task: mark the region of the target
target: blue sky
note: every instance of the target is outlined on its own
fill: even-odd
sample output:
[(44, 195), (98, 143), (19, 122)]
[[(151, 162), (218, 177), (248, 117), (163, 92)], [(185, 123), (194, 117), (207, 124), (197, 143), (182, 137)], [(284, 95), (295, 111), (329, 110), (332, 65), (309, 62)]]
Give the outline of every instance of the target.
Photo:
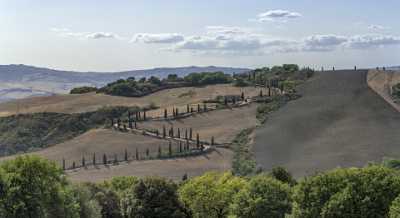
[(151, 1), (117, 0), (113, 1), (99, 0), (40, 1), (28, 0), (0, 0), (0, 25), (3, 30), (0, 35), (0, 64), (26, 64), (61, 69), (85, 71), (117, 71), (121, 70), (196, 65), (210, 65), (244, 67), (268, 66), (285, 63), (294, 63), (305, 65), (344, 68), (356, 65), (367, 67), (400, 64), (400, 32), (398, 26), (400, 2), (393, 0), (378, 1), (366, 0), (343, 0), (329, 1), (301, 0), (297, 1), (281, 0), (213, 1), (209, 0), (195, 1), (162, 0)]

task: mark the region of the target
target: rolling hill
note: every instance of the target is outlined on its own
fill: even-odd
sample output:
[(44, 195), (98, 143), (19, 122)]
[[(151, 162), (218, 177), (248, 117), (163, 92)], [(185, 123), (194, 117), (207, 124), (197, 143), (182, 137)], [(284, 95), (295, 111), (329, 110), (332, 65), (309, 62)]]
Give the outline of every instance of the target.
[(221, 71), (225, 73), (238, 73), (247, 71), (250, 69), (242, 68), (216, 67), (215, 66), (201, 67), (192, 66), (188, 67), (166, 68), (158, 68), (143, 70), (134, 70), (118, 72), (84, 72), (66, 71), (23, 65), (0, 65), (0, 102), (27, 97), (49, 95), (53, 93), (63, 94), (69, 92), (70, 89), (80, 86), (94, 86), (98, 87), (121, 78), (126, 78), (134, 76), (138, 78), (143, 77), (156, 76), (162, 78), (166, 77), (169, 74), (175, 74), (182, 76), (194, 72), (208, 72)]

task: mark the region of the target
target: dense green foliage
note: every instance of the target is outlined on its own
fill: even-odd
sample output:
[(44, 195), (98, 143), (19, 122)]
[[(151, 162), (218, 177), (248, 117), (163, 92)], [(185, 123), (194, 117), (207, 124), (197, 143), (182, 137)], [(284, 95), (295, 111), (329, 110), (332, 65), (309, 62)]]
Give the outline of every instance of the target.
[(284, 218), (285, 214), (289, 214), (291, 210), (291, 190), (289, 186), (271, 177), (264, 175), (257, 175), (249, 180), (249, 182), (243, 187), (235, 197), (232, 205), (231, 206), (232, 210), (232, 214), (239, 218), (252, 218), (265, 217)]
[(133, 112), (141, 109), (137, 107), (105, 107), (96, 111), (76, 114), (48, 113), (21, 114), (0, 118), (0, 155), (7, 155), (21, 152), (25, 152), (40, 148), (46, 147), (50, 145), (54, 145), (73, 138), (93, 128), (99, 127), (105, 124), (111, 118), (119, 117), (125, 114), (129, 111)]
[(85, 86), (81, 87), (73, 88), (70, 92), (70, 94), (82, 94), (92, 92), (96, 92), (98, 89), (96, 87), (92, 87)]
[(281, 66), (275, 66), (271, 68), (265, 67), (256, 69), (247, 73), (238, 74), (234, 76), (234, 85), (241, 87), (243, 86), (256, 85), (272, 85), (271, 81), (277, 81), (276, 87), (281, 84), (296, 82), (296, 83), (307, 80), (309, 78), (313, 75), (314, 71), (308, 68), (299, 69), (298, 65), (292, 64), (284, 64)]
[(294, 209), (293, 213), (294, 217), (308, 218), (319, 217), (386, 217), (388, 216), (390, 206), (392, 202), (400, 193), (400, 178), (397, 171), (380, 166), (371, 166), (361, 169), (355, 168), (343, 169), (339, 169), (317, 175), (303, 180), (295, 187), (294, 202)]
[(154, 76), (147, 79), (146, 78), (142, 78), (137, 81), (135, 78), (121, 79), (114, 82), (110, 83), (103, 87), (98, 90), (99, 93), (103, 93), (111, 95), (131, 97), (140, 97), (146, 95), (165, 89), (182, 87), (189, 86), (209, 85), (214, 84), (230, 83), (232, 79), (230, 75), (219, 72), (204, 72), (200, 73), (192, 73), (182, 78), (179, 77), (175, 74), (168, 75), (168, 77), (162, 80)]
[(3, 163), (0, 168), (0, 181), (1, 185), (0, 206), (0, 217), (20, 218), (21, 217), (35, 218), (54, 217), (78, 217), (80, 206), (75, 200), (73, 193), (67, 186), (67, 182), (60, 169), (56, 167), (54, 163), (49, 163), (41, 158), (27, 156), (25, 157), (19, 157), (14, 160)]
[(236, 177), (229, 173), (222, 174), (216, 173), (207, 173), (202, 176), (190, 180), (182, 185), (179, 190), (180, 197), (182, 201), (193, 213), (193, 217), (198, 218), (208, 217), (211, 218), (227, 217), (230, 213), (230, 209), (229, 205), (233, 204), (234, 196), (246, 185), (247, 181), (239, 177)]
[(276, 168), (267, 174), (260, 174), (248, 177), (235, 176), (228, 172), (224, 173), (212, 172), (177, 183), (158, 177), (139, 178), (133, 177), (117, 177), (105, 182), (97, 183), (73, 184), (69, 183), (62, 171), (55, 164), (43, 159), (32, 156), (20, 156), (13, 160), (7, 161), (0, 164), (0, 217), (15, 218), (23, 217), (36, 218), (116, 218), (172, 217), (249, 218), (267, 217), (278, 218), (288, 217), (315, 218), (333, 218), (390, 217), (396, 218), (400, 216), (400, 176), (397, 170), (378, 165), (373, 165), (363, 168), (357, 168), (337, 169), (303, 178), (297, 183), (284, 168)]

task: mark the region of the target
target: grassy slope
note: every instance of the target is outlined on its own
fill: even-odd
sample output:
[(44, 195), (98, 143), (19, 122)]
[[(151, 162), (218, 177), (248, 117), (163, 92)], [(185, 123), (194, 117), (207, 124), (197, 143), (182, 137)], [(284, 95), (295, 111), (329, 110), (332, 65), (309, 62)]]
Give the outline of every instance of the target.
[(44, 113), (23, 114), (0, 118), (0, 155), (5, 155), (14, 154), (18, 152), (25, 152), (46, 147), (50, 145), (54, 145), (73, 138), (93, 128), (103, 126), (109, 117), (117, 117), (126, 113), (128, 109), (132, 110), (136, 110), (139, 108), (115, 107), (110, 107), (98, 110), (94, 112), (90, 112), (79, 114)]

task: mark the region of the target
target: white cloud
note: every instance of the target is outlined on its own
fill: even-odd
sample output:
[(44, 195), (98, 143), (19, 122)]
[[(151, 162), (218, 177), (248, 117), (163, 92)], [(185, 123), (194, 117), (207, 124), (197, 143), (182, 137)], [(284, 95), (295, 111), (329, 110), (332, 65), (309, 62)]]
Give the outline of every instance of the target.
[(346, 47), (347, 47), (355, 49), (364, 49), (382, 47), (393, 45), (400, 45), (400, 37), (388, 35), (356, 35), (358, 36), (353, 36), (349, 38), (348, 42), (346, 43)]
[(289, 19), (299, 18), (303, 15), (297, 12), (292, 12), (287, 10), (283, 10), (277, 9), (279, 10), (271, 10), (258, 14), (256, 19), (255, 20), (259, 22), (270, 21), (285, 21)]
[(249, 32), (248, 30), (241, 27), (222, 26), (221, 26), (207, 26), (206, 28), (207, 30), (207, 34), (212, 35), (238, 35), (245, 34)]
[(375, 31), (382, 30), (386, 30), (390, 28), (380, 25), (372, 24), (368, 26), (368, 29), (373, 30), (377, 30)]
[(132, 42), (137, 42), (150, 43), (175, 43), (180, 42), (184, 40), (184, 36), (180, 34), (174, 33), (162, 33), (158, 34), (144, 33), (137, 33), (139, 34), (135, 34), (131, 41)]
[(124, 38), (117, 35), (117, 34), (105, 32), (74, 32), (70, 30), (67, 28), (51, 28), (50, 30), (57, 33), (62, 36), (70, 37), (74, 37), (82, 39), (107, 39), (105, 38), (112, 39), (122, 39)]
[(112, 33), (100, 32), (96, 32), (88, 34), (84, 37), (91, 39), (95, 39), (110, 38), (118, 38), (118, 36)]
[(347, 37), (330, 34), (328, 35), (316, 35), (310, 36), (304, 39), (304, 44), (302, 50), (305, 51), (330, 51), (335, 49), (340, 45), (344, 43), (348, 40)]

